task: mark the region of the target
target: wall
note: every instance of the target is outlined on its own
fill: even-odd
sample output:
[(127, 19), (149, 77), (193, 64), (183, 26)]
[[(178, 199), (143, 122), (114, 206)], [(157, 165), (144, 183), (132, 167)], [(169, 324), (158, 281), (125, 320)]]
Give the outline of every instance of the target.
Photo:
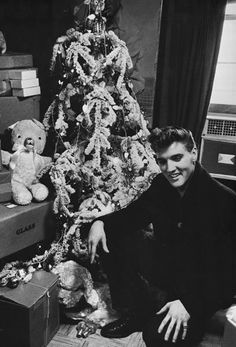
[(124, 8), (128, 10), (131, 16), (133, 16), (134, 20), (140, 31), (140, 36), (144, 53), (142, 68), (142, 72), (145, 77), (151, 78), (155, 77), (155, 64), (158, 44), (159, 34), (158, 35), (160, 20), (161, 0), (123, 0)]
[[(1, 0), (0, 5), (0, 28), (5, 34), (9, 51), (32, 53), (34, 60), (34, 66), (38, 67), (41, 88), (42, 92), (41, 101), (41, 113), (43, 114), (46, 110), (51, 97), (50, 92), (50, 87), (49, 66), (52, 48), (55, 38), (67, 28), (70, 20), (68, 17), (68, 10), (74, 0), (41, 0), (37, 1), (27, 0)], [(141, 66), (141, 72), (144, 77), (153, 79), (156, 75), (154, 70), (158, 39), (159, 12), (161, 0), (123, 0), (123, 5), (132, 17), (133, 21), (137, 26), (140, 32), (141, 43), (144, 53), (143, 60)]]
[(143, 49), (143, 59), (140, 68), (141, 73), (145, 79), (145, 88), (142, 94), (138, 95), (138, 100), (141, 108), (144, 113), (145, 119), (148, 121), (149, 127), (152, 127), (153, 112), (154, 92), (156, 76), (156, 71), (157, 55), (159, 39), (160, 20), (162, 0), (123, 0), (124, 6), (132, 17), (140, 32), (141, 45)]

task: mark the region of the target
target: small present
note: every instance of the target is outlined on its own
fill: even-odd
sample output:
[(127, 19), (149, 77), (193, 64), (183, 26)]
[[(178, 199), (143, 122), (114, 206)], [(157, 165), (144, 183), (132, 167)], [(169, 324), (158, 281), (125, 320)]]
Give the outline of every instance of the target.
[(37, 78), (31, 78), (29, 79), (11, 79), (10, 81), (11, 87), (16, 89), (27, 88), (39, 86), (39, 79)]
[(12, 89), (12, 92), (13, 96), (23, 97), (27, 97), (35, 95), (39, 95), (41, 94), (41, 90), (39, 86), (35, 86), (35, 87), (24, 88), (18, 89)]
[[(31, 67), (33, 68), (15, 69), (0, 69), (0, 80), (1, 80), (20, 79), (31, 79), (36, 78), (38, 74), (38, 69), (35, 67)], [(22, 72), (20, 71), (24, 71), (23, 74), (23, 78), (22, 77)]]
[(59, 313), (57, 276), (51, 273), (42, 270), (34, 272), (31, 282), (25, 283), (20, 283), (17, 288), (12, 289), (5, 287), (0, 288), (0, 319), (1, 341), (1, 346), (18, 347), (45, 347), (53, 337), (59, 328)]
[(37, 70), (36, 68), (32, 68), (30, 69), (15, 69), (9, 70), (9, 78), (15, 80), (13, 79), (23, 80), (32, 79), (37, 77)]

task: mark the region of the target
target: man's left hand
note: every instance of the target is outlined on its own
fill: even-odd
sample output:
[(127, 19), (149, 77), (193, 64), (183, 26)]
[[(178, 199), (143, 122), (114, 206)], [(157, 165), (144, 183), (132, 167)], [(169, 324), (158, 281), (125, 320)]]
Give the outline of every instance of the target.
[(159, 311), (155, 314), (163, 314), (161, 313), (167, 312), (166, 316), (165, 317), (162, 321), (158, 329), (158, 333), (161, 333), (164, 327), (168, 324), (168, 328), (167, 329), (164, 337), (165, 341), (168, 341), (171, 333), (174, 328), (174, 334), (172, 340), (172, 342), (176, 342), (177, 339), (180, 331), (181, 327), (183, 327), (183, 330), (182, 339), (185, 339), (187, 332), (187, 324), (190, 318), (189, 314), (180, 300), (174, 300), (176, 301), (169, 302)]

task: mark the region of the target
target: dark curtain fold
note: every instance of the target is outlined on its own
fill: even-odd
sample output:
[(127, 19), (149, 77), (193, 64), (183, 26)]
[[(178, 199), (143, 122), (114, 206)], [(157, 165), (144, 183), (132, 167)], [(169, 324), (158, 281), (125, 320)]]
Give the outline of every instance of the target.
[(199, 143), (207, 112), (211, 94), (217, 61), (223, 25), (226, 0), (163, 0), (160, 39), (154, 104), (153, 123), (153, 127), (160, 127), (170, 125), (181, 126), (191, 130)]

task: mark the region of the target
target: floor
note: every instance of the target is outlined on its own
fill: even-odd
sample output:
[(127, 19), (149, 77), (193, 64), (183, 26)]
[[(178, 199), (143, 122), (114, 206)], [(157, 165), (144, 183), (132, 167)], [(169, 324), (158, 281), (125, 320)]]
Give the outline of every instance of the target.
[[(120, 339), (111, 339), (103, 338), (99, 333), (99, 331), (85, 339), (79, 338), (76, 337), (76, 326), (63, 324), (60, 327), (57, 333), (48, 345), (47, 347), (68, 347), (66, 346), (75, 347), (146, 347), (142, 339), (141, 333), (134, 333), (128, 337)], [(201, 343), (198, 347), (222, 347), (222, 338), (217, 336), (208, 334)]]
[(99, 331), (95, 334), (90, 335), (88, 338), (84, 339), (76, 337), (76, 326), (66, 325), (61, 325), (59, 330), (57, 333), (48, 345), (48, 347), (65, 347), (69, 346), (78, 347), (146, 347), (142, 339), (141, 333), (134, 333), (128, 337), (120, 339), (111, 339), (103, 338), (99, 333)]

